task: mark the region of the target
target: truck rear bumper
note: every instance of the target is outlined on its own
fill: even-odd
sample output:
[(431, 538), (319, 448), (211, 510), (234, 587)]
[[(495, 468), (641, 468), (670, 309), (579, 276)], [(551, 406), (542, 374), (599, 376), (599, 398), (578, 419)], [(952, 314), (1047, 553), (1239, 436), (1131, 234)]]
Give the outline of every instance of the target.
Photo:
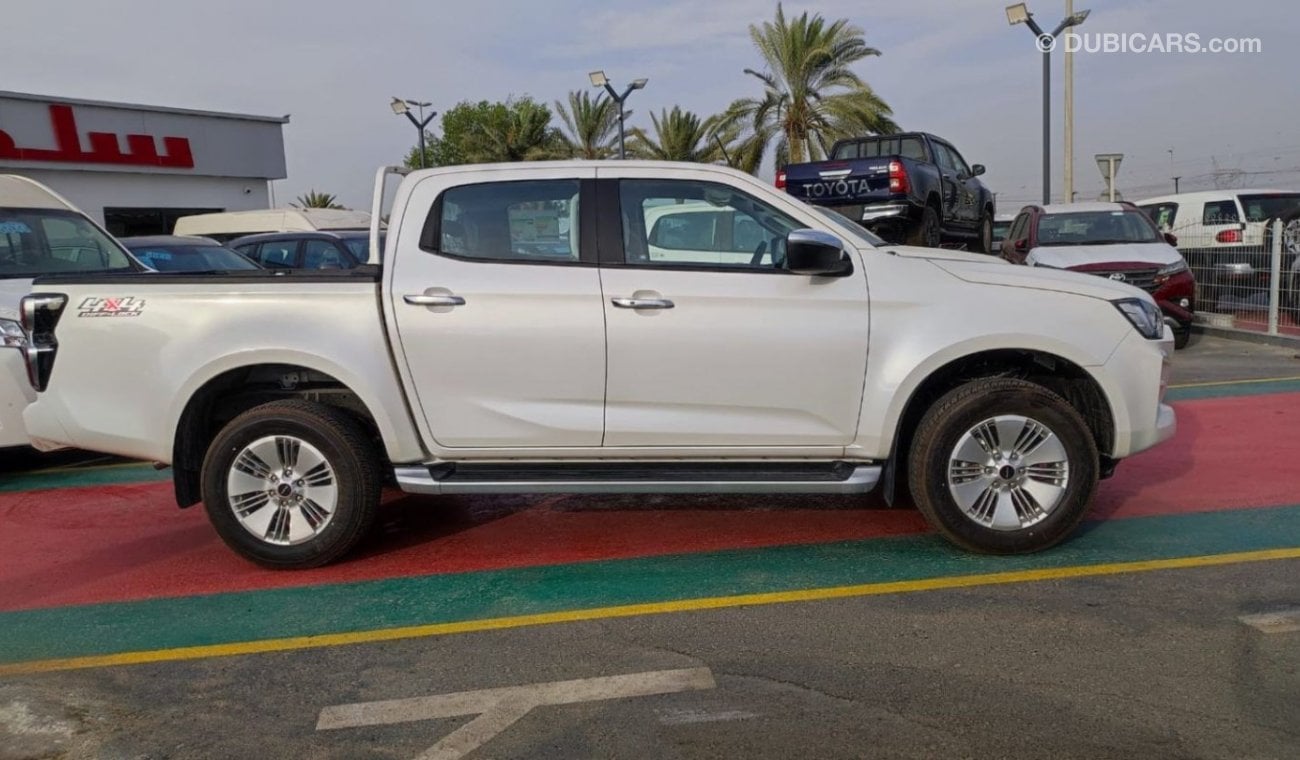
[(905, 220), (911, 217), (912, 206), (905, 204), (884, 204), (882, 205), (865, 205), (862, 210), (860, 220), (865, 223), (871, 223), (892, 220)]
[(10, 348), (0, 348), (0, 449), (28, 445), (29, 441), (22, 415), (25, 408), (35, 399), (36, 395), (28, 380), (21, 351)]

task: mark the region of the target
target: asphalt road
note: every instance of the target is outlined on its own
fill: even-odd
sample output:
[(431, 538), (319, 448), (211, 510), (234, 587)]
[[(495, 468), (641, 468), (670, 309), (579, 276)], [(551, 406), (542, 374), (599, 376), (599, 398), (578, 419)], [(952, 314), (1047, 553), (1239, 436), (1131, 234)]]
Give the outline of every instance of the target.
[[(1300, 606), (1300, 560), (1224, 567), (600, 621), (348, 647), (31, 676), (0, 682), (0, 719), (12, 728), (0, 758), (62, 756), (120, 758), (416, 758), (469, 718), (436, 718), (389, 725), (316, 731), (318, 716), (328, 706), (523, 684), (687, 668), (709, 668), (717, 688), (533, 709), (487, 742), (476, 756), (502, 758), (864, 757), (1243, 758), (1295, 758), (1300, 739), (1300, 633), (1264, 634), (1239, 622), (1240, 615)], [(27, 710), (29, 726), (41, 727), (26, 756), (12, 730), (14, 709)]]

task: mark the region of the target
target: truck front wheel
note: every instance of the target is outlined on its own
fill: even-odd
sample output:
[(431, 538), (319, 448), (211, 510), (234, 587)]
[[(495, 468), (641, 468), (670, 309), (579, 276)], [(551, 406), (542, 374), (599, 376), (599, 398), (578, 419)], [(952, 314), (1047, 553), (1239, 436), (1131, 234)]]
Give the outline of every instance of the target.
[(941, 245), (941, 225), (939, 215), (933, 206), (928, 205), (923, 209), (920, 219), (916, 222), (907, 235), (907, 245), (936, 248)]
[(358, 421), (339, 409), (300, 400), (283, 400), (260, 405), (238, 416), (221, 430), (206, 453), (202, 470), (202, 498), (211, 523), (228, 547), (259, 565), (274, 569), (296, 569), (320, 566), (339, 558), (355, 545), (372, 525), (381, 496), (381, 470), (373, 442)]
[(1090, 430), (1078, 412), (1060, 396), (1036, 384), (1010, 377), (972, 381), (945, 394), (928, 410), (917, 429), (910, 454), (909, 481), (916, 504), (931, 525), (952, 542), (971, 551), (998, 554), (1030, 553), (1051, 547), (1073, 532), (1089, 509), (1097, 484), (1099, 455)]

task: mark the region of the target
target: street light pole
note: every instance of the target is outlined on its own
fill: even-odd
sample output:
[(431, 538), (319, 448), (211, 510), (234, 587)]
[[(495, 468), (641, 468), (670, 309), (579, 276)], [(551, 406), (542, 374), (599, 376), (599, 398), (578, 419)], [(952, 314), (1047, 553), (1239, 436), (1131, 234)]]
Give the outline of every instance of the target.
[(1069, 15), (1050, 33), (1045, 32), (1034, 20), (1025, 3), (1020, 3), (1006, 7), (1006, 13), (1009, 25), (1025, 24), (1036, 37), (1036, 45), (1042, 54), (1043, 84), (1043, 162), (1042, 166), (1043, 194), (1043, 205), (1049, 204), (1051, 199), (1051, 179), (1050, 157), (1051, 139), (1050, 116), (1050, 82), (1051, 72), (1050, 55), (1062, 33), (1068, 28), (1082, 24), (1089, 14), (1087, 10)]
[[(418, 131), (419, 161), (419, 168), (426, 168), (426, 144), (425, 131), (427, 126), (438, 113), (432, 110), (426, 118), (423, 110), (432, 103), (404, 99), (393, 97), (390, 105), (394, 113), (400, 115), (405, 115)], [(410, 112), (411, 107), (418, 108), (419, 118)]]
[(625, 142), (625, 116), (624, 103), (633, 91), (643, 89), (648, 82), (647, 78), (634, 79), (620, 95), (602, 70), (589, 73), (590, 83), (596, 87), (603, 87), (618, 108), (619, 136), (619, 159), (626, 159)]

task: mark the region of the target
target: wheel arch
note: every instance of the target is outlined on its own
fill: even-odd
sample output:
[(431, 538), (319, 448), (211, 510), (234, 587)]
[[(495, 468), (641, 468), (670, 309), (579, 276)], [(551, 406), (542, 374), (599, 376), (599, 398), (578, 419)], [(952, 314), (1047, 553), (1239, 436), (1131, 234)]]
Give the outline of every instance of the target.
[(224, 424), (246, 410), (266, 402), (287, 398), (306, 398), (344, 409), (370, 430), (389, 461), (415, 461), (424, 457), (408, 418), (402, 419), (369, 392), (363, 378), (326, 358), (277, 350), (273, 356), (247, 355), (218, 359), (194, 374), (177, 396), (170, 438), (177, 502), (182, 508), (199, 502), (199, 473), (207, 447)]
[[(892, 488), (899, 463), (905, 462), (912, 442), (911, 436), (925, 413), (935, 401), (950, 390), (973, 380), (988, 377), (1015, 377), (1032, 382), (1060, 395), (1081, 414), (1093, 435), (1098, 451), (1102, 453), (1101, 470), (1107, 474), (1111, 468), (1105, 453), (1113, 449), (1117, 426), (1114, 411), (1102, 383), (1079, 362), (1054, 351), (1037, 348), (997, 348), (977, 350), (941, 360), (937, 366), (919, 371), (919, 376), (903, 390), (907, 399), (900, 403), (893, 417), (892, 440), (885, 479), (888, 488)], [(893, 494), (891, 489), (885, 496), (892, 501)]]

